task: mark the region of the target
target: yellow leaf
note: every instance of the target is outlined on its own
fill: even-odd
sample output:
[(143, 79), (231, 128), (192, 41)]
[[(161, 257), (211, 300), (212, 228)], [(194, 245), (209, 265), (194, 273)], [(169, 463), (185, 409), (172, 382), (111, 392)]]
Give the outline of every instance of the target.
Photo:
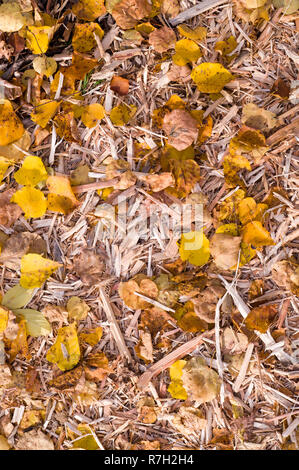
[(37, 218), (42, 217), (45, 213), (47, 209), (47, 202), (45, 197), (43, 193), (39, 190), (28, 186), (29, 187), (24, 187), (19, 190), (15, 192), (11, 200), (13, 202), (19, 205), (25, 214), (25, 218), (31, 218), (29, 217)]
[(42, 54), (47, 52), (49, 44), (54, 32), (54, 28), (47, 26), (28, 26), (26, 33), (26, 47), (30, 49), (34, 54)]
[(17, 335), (15, 339), (11, 341), (8, 341), (9, 346), (9, 350), (8, 353), (10, 357), (10, 359), (12, 362), (19, 353), (23, 358), (24, 358), (28, 360), (32, 357), (31, 356), (28, 349), (27, 336), (26, 323), (25, 319), (22, 319), (18, 324), (18, 330)]
[(175, 47), (176, 54), (172, 58), (173, 62), (177, 65), (182, 66), (186, 65), (188, 63), (196, 62), (202, 55), (201, 48), (193, 41), (189, 39), (183, 39), (176, 42)]
[(259, 220), (261, 219), (263, 215), (265, 210), (268, 208), (267, 204), (260, 204), (262, 203), (257, 204), (253, 198), (249, 197), (244, 199), (239, 203), (238, 208), (238, 213), (241, 224), (245, 224), (252, 221), (253, 220)]
[(0, 338), (1, 336), (1, 335), (5, 330), (8, 324), (9, 312), (9, 310), (0, 305)]
[(256, 129), (262, 131), (268, 131), (277, 125), (277, 120), (275, 114), (271, 112), (259, 107), (253, 103), (248, 103), (243, 106), (242, 113), (242, 123), (251, 128)]
[[(21, 138), (24, 133), (24, 128), (22, 123), (15, 113), (10, 100), (0, 99), (0, 145), (5, 146)], [(0, 148), (0, 154), (3, 156), (7, 156), (2, 153)]]
[(11, 162), (4, 157), (1, 157), (0, 155), (0, 182), (2, 181), (7, 170), (12, 164)]
[(32, 113), (31, 116), (32, 121), (34, 122), (43, 128), (45, 128), (50, 120), (55, 114), (57, 110), (60, 103), (61, 102), (51, 101), (44, 99), (46, 100), (41, 100)]
[(89, 330), (89, 332), (87, 333), (81, 332), (79, 336), (80, 341), (84, 342), (92, 346), (95, 346), (100, 340), (102, 336), (103, 330), (101, 327), (97, 327), (97, 328)]
[(80, 320), (85, 319), (90, 309), (86, 302), (78, 297), (77, 296), (73, 296), (68, 300), (66, 309), (67, 307), (68, 314), (70, 319), (79, 321)]
[(26, 17), (22, 13), (20, 6), (17, 2), (8, 2), (10, 3), (5, 3), (0, 6), (0, 31), (9, 33), (19, 31), (26, 23)]
[(275, 244), (268, 231), (262, 226), (261, 222), (257, 221), (252, 222), (248, 223), (244, 226), (242, 233), (243, 237), (243, 242), (252, 245), (257, 248), (257, 249), (261, 247)]
[(56, 131), (59, 136), (69, 142), (73, 142), (78, 143), (80, 142), (80, 136), (78, 131), (78, 127), (74, 117), (74, 111), (70, 111), (72, 112), (60, 113), (55, 117), (54, 121), (56, 125)]
[(78, 438), (73, 441), (73, 449), (79, 449), (90, 450), (90, 451), (99, 449), (99, 445), (96, 439), (95, 440), (95, 435), (90, 426), (89, 426), (85, 424), (79, 424), (78, 429), (81, 433), (81, 437)]
[(54, 74), (56, 72), (57, 68), (57, 63), (54, 58), (43, 56), (39, 56), (34, 59), (32, 64), (35, 71), (40, 75), (45, 76), (48, 78)]
[(141, 23), (136, 26), (135, 25), (135, 30), (140, 33), (146, 36), (147, 36), (151, 33), (156, 29), (152, 24), (148, 22), (143, 22), (145, 23)]
[(95, 126), (99, 120), (103, 119), (105, 115), (105, 110), (103, 106), (101, 104), (97, 103), (93, 103), (84, 107), (81, 117), (81, 119), (83, 123), (86, 127), (91, 128)]
[(33, 289), (31, 288), (41, 287), (46, 280), (62, 265), (60, 263), (44, 258), (38, 254), (25, 254), (21, 259), (21, 275), (20, 282), (21, 286), (27, 289)]
[(48, 175), (42, 160), (40, 157), (34, 156), (27, 156), (24, 160), (22, 166), (14, 175), (16, 182), (21, 185), (36, 186), (40, 182), (45, 180)]
[(45, 336), (51, 333), (52, 329), (49, 323), (46, 319), (42, 313), (36, 310), (24, 308), (13, 309), (13, 312), (16, 316), (24, 319), (26, 323), (26, 328), (27, 334), (34, 337)]
[(86, 53), (90, 51), (97, 46), (97, 43), (94, 36), (95, 35), (102, 39), (104, 35), (104, 32), (100, 26), (96, 23), (90, 23), (76, 24), (75, 29), (72, 40), (73, 49), (78, 52)]
[(179, 253), (182, 260), (184, 261), (188, 260), (192, 264), (197, 266), (201, 266), (207, 263), (210, 257), (209, 241), (204, 234), (203, 231), (192, 231), (187, 233), (183, 233), (181, 239), (179, 243)]
[(244, 183), (240, 177), (238, 172), (244, 169), (250, 171), (251, 167), (250, 163), (246, 157), (241, 155), (233, 155), (229, 154), (224, 157), (223, 164), (223, 170), (226, 184), (230, 187), (235, 187), (238, 185), (242, 187), (244, 186)]
[(204, 360), (200, 357), (194, 357), (186, 363), (182, 371), (182, 377), (183, 385), (187, 392), (189, 399), (195, 400), (199, 403), (204, 403), (212, 401), (219, 394), (221, 381), (218, 375), (211, 367), (207, 366)]
[(128, 123), (135, 114), (137, 110), (137, 107), (133, 105), (120, 104), (120, 105), (113, 108), (110, 113), (110, 118), (112, 123), (116, 126), (122, 126)]
[[(22, 136), (22, 137), (15, 141), (9, 144), (4, 146), (0, 145), (0, 156), (4, 157), (12, 162), (16, 162), (22, 160), (24, 157), (25, 152), (27, 152), (30, 147), (31, 143), (31, 138), (29, 132), (25, 131)], [(0, 130), (0, 134), (1, 136), (1, 132)]]
[(79, 19), (87, 21), (92, 21), (105, 13), (106, 9), (104, 5), (104, 0), (80, 0), (72, 6), (72, 11)]
[(27, 303), (29, 303), (33, 296), (33, 290), (31, 289), (25, 289), (18, 284), (17, 285), (9, 289), (4, 295), (2, 301), (2, 305), (3, 305), (11, 310), (12, 310), (24, 307)]
[(63, 327), (58, 330), (58, 334), (55, 342), (51, 348), (47, 352), (46, 358), (49, 362), (54, 363), (63, 371), (72, 369), (79, 362), (80, 358), (80, 350), (76, 327), (75, 323), (68, 326)]
[(215, 233), (217, 234), (220, 233), (226, 234), (234, 236), (238, 236), (239, 234), (239, 232), (237, 224), (233, 223), (229, 223), (231, 224), (226, 224), (222, 225), (217, 228)]
[(235, 55), (232, 55), (232, 53), (236, 48), (238, 44), (234, 36), (231, 36), (226, 40), (216, 42), (214, 49), (220, 52), (224, 60), (228, 63), (229, 63), (234, 59)]
[(178, 360), (171, 365), (169, 369), (170, 376), (171, 380), (171, 382), (168, 388), (168, 392), (170, 393), (172, 397), (178, 399), (185, 400), (188, 398), (187, 393), (183, 386), (182, 375), (182, 371), (187, 362), (184, 360)]
[(266, 333), (268, 329), (272, 324), (274, 319), (277, 315), (277, 305), (274, 304), (270, 305), (263, 305), (252, 309), (247, 316), (245, 320), (245, 327), (251, 330), (256, 330), (262, 333)]
[(234, 78), (232, 74), (219, 63), (203, 63), (192, 69), (191, 76), (192, 80), (196, 83), (197, 87), (201, 92), (206, 93), (218, 93), (222, 90), (224, 86)]
[(50, 176), (47, 180), (47, 185), (49, 190), (48, 199), (48, 209), (52, 211), (67, 214), (80, 204), (76, 198), (72, 190), (69, 179), (64, 176)]
[(205, 40), (207, 33), (207, 28), (199, 26), (195, 27), (197, 28), (192, 29), (188, 26), (186, 24), (182, 24), (177, 27), (177, 29), (180, 35), (185, 37), (194, 41), (199, 40), (197, 41), (201, 41)]
[(256, 160), (257, 163), (269, 148), (266, 145), (266, 140), (264, 135), (258, 130), (245, 126), (243, 126), (239, 131), (237, 135), (230, 141), (229, 148), (230, 154), (234, 155), (237, 153), (251, 153)]

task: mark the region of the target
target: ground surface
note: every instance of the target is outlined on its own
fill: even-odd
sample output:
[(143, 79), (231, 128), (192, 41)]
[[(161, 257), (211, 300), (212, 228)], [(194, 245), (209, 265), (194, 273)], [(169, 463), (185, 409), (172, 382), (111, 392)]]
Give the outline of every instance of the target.
[[(48, 210), (44, 216), (26, 219), (22, 211), (11, 225), (2, 221), (2, 255), (8, 239), (15, 234), (29, 233), (39, 235), (47, 246), (42, 250), (21, 249), (18, 238), (14, 264), (0, 259), (1, 290), (3, 294), (20, 281), (20, 256), (36, 251), (62, 264), (34, 294), (26, 307), (42, 312), (51, 324), (52, 332), (45, 336), (27, 336), (28, 352), (21, 348), (14, 354), (4, 331), (0, 386), (0, 447), (66, 449), (74, 447), (99, 449), (265, 449), (298, 448), (298, 374), (296, 367), (299, 313), (294, 290), (280, 272), (273, 279), (273, 264), (288, 258), (295, 262), (298, 255), (298, 178), (296, 162), (296, 116), (299, 105), (295, 95), (299, 56), (296, 51), (296, 15), (268, 7), (269, 22), (261, 19), (254, 24), (239, 17), (232, 2), (214, 2), (202, 13), (190, 9), (201, 2), (184, 0), (180, 2), (178, 21), (160, 13), (149, 21), (158, 29), (166, 25), (181, 39), (176, 26), (185, 22), (190, 28), (205, 27), (208, 35), (199, 44), (203, 53), (196, 63), (219, 62), (235, 76), (216, 97), (200, 92), (189, 76), (192, 64), (174, 69), (172, 60), (173, 47), (160, 54), (149, 43), (147, 34), (133, 40), (125, 39), (123, 28), (116, 25), (112, 15), (104, 13), (97, 20), (105, 34), (87, 54), (98, 61), (96, 67), (81, 80), (75, 81), (75, 92), (68, 94), (62, 86), (52, 97), (49, 78), (38, 81), (37, 76), (21, 81), (36, 55), (22, 43), (18, 48), (16, 34), (2, 33), (2, 40), (18, 51), (1, 61), (2, 79), (22, 87), (22, 94), (10, 101), (32, 140), (26, 154), (40, 156), (49, 173), (69, 176), (79, 203), (66, 214)], [(212, 256), (202, 267), (184, 262), (172, 265), (179, 257), (176, 233), (171, 230), (163, 237), (162, 214), (173, 215), (171, 204), (184, 205), (186, 192), (201, 194), (206, 216), (204, 233), (210, 240), (219, 225), (230, 223), (241, 225), (233, 202), (228, 217), (221, 220), (219, 213), (228, 197), (241, 189), (258, 203), (268, 203), (262, 222), (275, 244), (260, 247), (251, 260), (233, 270), (222, 270)], [(139, 175), (174, 171), (160, 162), (167, 136), (153, 118), (154, 110), (163, 107), (172, 95), (178, 95), (187, 104), (188, 110), (204, 110), (204, 120), (212, 118), (213, 126), (206, 139), (195, 145), (195, 161), (200, 169), (200, 178), (192, 171), (181, 178), (191, 188), (183, 194), (179, 185), (180, 173), (176, 175), (176, 191), (156, 191)], [(252, 103), (275, 114), (278, 119), (272, 128), (264, 131), (267, 149), (256, 158), (251, 151), (245, 152), (252, 169), (243, 172), (239, 183), (229, 185), (224, 178), (223, 163), (230, 141), (239, 132), (244, 104)], [(71, 107), (101, 102), (107, 115), (93, 127), (85, 127), (80, 117), (75, 117), (76, 137), (68, 138), (52, 135), (58, 121), (49, 120), (43, 135), (30, 117), (41, 99), (61, 99)], [(59, 329), (74, 322), (65, 305), (73, 295), (83, 299), (90, 309), (76, 323), (78, 335), (102, 327), (102, 337), (92, 345), (80, 338), (80, 360), (70, 372), (62, 371), (45, 357), (56, 339)], [(173, 397), (167, 390), (170, 382), (169, 367), (174, 360), (200, 357), (217, 375), (221, 389), (206, 401), (189, 394), (186, 402)], [(72, 37), (76, 23), (89, 23), (70, 13), (71, 2), (50, 1), (35, 3), (40, 12), (62, 20), (46, 52), (64, 72), (73, 59)], [(141, 293), (158, 301), (156, 305), (139, 302), (131, 285), (134, 298), (127, 306), (119, 289), (120, 284), (141, 273), (148, 277), (168, 274), (168, 279), (181, 275), (164, 288), (164, 297), (140, 288)], [(259, 337), (244, 327), (244, 318), (250, 309), (260, 305), (276, 308), (267, 335)], [(121, 193), (127, 204), (127, 234), (117, 224), (113, 236), (108, 230), (107, 203), (116, 208)], [(116, 126), (108, 112), (121, 103), (137, 106), (136, 113), (125, 126)], [(198, 301), (200, 314), (192, 312), (189, 326), (170, 315), (192, 298)], [(230, 64), (214, 48), (216, 42), (234, 36), (237, 42)], [(13, 175), (21, 166), (21, 160), (7, 169), (0, 187), (1, 192), (20, 189)], [(152, 235), (141, 237), (133, 228), (148, 218), (152, 212), (159, 218)], [(129, 92), (121, 96), (109, 86), (114, 75), (129, 79)], [(283, 99), (273, 92), (273, 85), (279, 77), (293, 89), (289, 98)], [(74, 170), (83, 164), (88, 166), (89, 175), (74, 179)], [(232, 282), (232, 299), (227, 295), (225, 309), (219, 302)], [(125, 163), (108, 173), (106, 165), (118, 159)], [(128, 171), (121, 185), (117, 169)], [(224, 332), (233, 336), (224, 343)], [(168, 302), (173, 290), (176, 301)], [(47, 196), (47, 186), (38, 186)], [(105, 195), (100, 188), (112, 187)], [(164, 305), (172, 305), (166, 315)]]

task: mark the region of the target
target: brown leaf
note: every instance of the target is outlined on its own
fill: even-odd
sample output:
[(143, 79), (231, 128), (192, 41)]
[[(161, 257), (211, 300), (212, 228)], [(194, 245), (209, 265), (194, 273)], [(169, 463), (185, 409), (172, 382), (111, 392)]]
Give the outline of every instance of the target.
[(170, 49), (174, 48), (174, 47), (176, 40), (176, 36), (174, 32), (171, 28), (165, 26), (163, 27), (155, 30), (149, 34), (149, 44), (153, 47), (156, 52), (161, 53), (165, 52)]
[(15, 446), (15, 450), (54, 450), (54, 444), (49, 436), (38, 429), (34, 429), (23, 434), (18, 440)]
[(197, 122), (187, 111), (180, 109), (175, 109), (166, 115), (163, 120), (163, 129), (168, 137), (168, 144), (172, 146), (179, 151), (184, 150), (195, 142), (198, 136)]
[(143, 309), (151, 306), (148, 302), (135, 294), (134, 292), (137, 292), (154, 299), (157, 297), (159, 291), (157, 285), (152, 280), (141, 274), (136, 276), (128, 281), (120, 283), (119, 288), (119, 294), (121, 298), (128, 307), (134, 309)]
[(165, 173), (156, 174), (152, 174), (138, 175), (138, 179), (147, 183), (150, 187), (150, 188), (153, 192), (157, 192), (161, 191), (170, 186), (173, 186), (175, 182), (174, 178), (172, 174), (168, 172), (163, 172)]
[(207, 366), (204, 360), (199, 357), (195, 357), (186, 362), (182, 370), (182, 376), (183, 386), (192, 400), (195, 400), (199, 403), (211, 402), (219, 393), (220, 389), (220, 380), (218, 374), (214, 370)]
[(203, 417), (202, 413), (199, 409), (192, 407), (185, 406), (181, 406), (179, 410), (175, 415), (172, 420), (172, 424), (176, 429), (178, 431), (183, 435), (187, 437), (191, 435), (189, 434), (197, 435), (199, 430), (204, 429), (207, 425), (207, 420)]
[(42, 237), (35, 233), (29, 232), (19, 232), (11, 235), (5, 243), (2, 250), (0, 254), (0, 263), (4, 264), (11, 269), (20, 269), (20, 265), (22, 256), (28, 253), (45, 254), (47, 253), (47, 247), (46, 243)]
[(110, 85), (110, 89), (114, 91), (116, 93), (121, 96), (124, 96), (128, 94), (129, 90), (129, 80), (125, 78), (118, 76), (114, 75), (112, 79)]
[(242, 123), (251, 128), (266, 132), (270, 130), (277, 125), (277, 120), (275, 114), (271, 112), (259, 107), (253, 103), (248, 103), (243, 106), (242, 115)]
[(299, 264), (296, 263), (290, 260), (283, 260), (277, 262), (273, 264), (272, 269), (272, 278), (275, 283), (280, 287), (282, 287), (290, 291), (294, 294), (298, 296), (299, 294)]
[(190, 81), (191, 79), (191, 70), (189, 66), (188, 65), (180, 66), (173, 63), (170, 68), (171, 69), (167, 72), (167, 76), (170, 81), (178, 82), (179, 83), (183, 83), (183, 84)]
[(80, 277), (82, 282), (89, 286), (91, 286), (102, 281), (104, 277), (105, 267), (105, 263), (103, 257), (99, 255), (94, 251), (86, 248), (82, 250), (80, 254), (75, 257), (73, 265), (74, 270), (79, 277)]
[(139, 334), (139, 341), (137, 345), (135, 346), (135, 350), (138, 357), (143, 360), (146, 364), (152, 362), (153, 362), (153, 347), (151, 335), (149, 332), (140, 329)]
[(74, 388), (80, 380), (84, 370), (82, 365), (80, 365), (75, 368), (69, 371), (63, 373), (59, 375), (50, 381), (49, 380), (49, 385), (54, 388), (61, 391), (65, 391), (74, 389)]
[(237, 265), (239, 254), (241, 239), (241, 237), (236, 237), (228, 234), (220, 233), (216, 233), (210, 240), (210, 251), (215, 263), (218, 268), (226, 270), (231, 268), (236, 265)]
[(84, 366), (85, 375), (87, 380), (97, 383), (102, 381), (107, 375), (113, 372), (109, 365), (108, 359), (103, 352), (96, 352), (98, 353), (89, 354), (83, 364)]
[(221, 297), (225, 294), (225, 290), (220, 281), (216, 279), (208, 279), (207, 285), (203, 291), (199, 293), (195, 299), (192, 299), (195, 309), (195, 311), (199, 318), (209, 323), (215, 323), (215, 311), (216, 305)]
[(277, 305), (265, 305), (258, 307), (252, 309), (247, 316), (245, 320), (245, 326), (250, 330), (257, 330), (262, 333), (266, 333), (269, 328), (273, 322), (277, 314)]
[(286, 81), (280, 78), (277, 78), (279, 79), (275, 80), (271, 88), (270, 93), (273, 94), (273, 95), (286, 100), (289, 98), (291, 88), (289, 82)]
[(122, 0), (116, 4), (112, 12), (112, 15), (116, 22), (118, 26), (124, 29), (129, 29), (133, 28), (137, 25), (138, 21), (150, 15), (152, 8), (151, 2), (147, 0)]
[(10, 189), (0, 193), (0, 224), (7, 227), (11, 227), (20, 216), (22, 213), (22, 209), (16, 204), (10, 202), (11, 199), (14, 193), (14, 189)]

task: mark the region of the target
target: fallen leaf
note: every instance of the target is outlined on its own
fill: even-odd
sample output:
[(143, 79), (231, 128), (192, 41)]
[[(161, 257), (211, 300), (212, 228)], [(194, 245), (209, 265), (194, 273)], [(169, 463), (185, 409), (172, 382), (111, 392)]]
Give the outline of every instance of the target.
[(8, 168), (12, 165), (13, 165), (13, 162), (11, 162), (4, 157), (1, 157), (0, 155), (0, 183), (1, 183), (3, 179)]
[(84, 369), (86, 378), (90, 381), (97, 383), (102, 381), (109, 374), (114, 371), (109, 367), (109, 362), (107, 358), (103, 352), (93, 353), (88, 355), (84, 362)]
[(118, 25), (123, 29), (129, 29), (133, 28), (137, 25), (138, 21), (150, 15), (152, 10), (152, 5), (150, 1), (138, 0), (120, 0), (114, 7), (112, 11), (112, 15)]
[(52, 39), (54, 32), (55, 27), (45, 26), (28, 26), (25, 34), (26, 40), (26, 47), (30, 49), (34, 54), (43, 54), (47, 52), (49, 45), (51, 39)]
[(126, 282), (122, 282), (120, 283), (118, 291), (121, 298), (128, 307), (136, 310), (141, 309), (147, 308), (151, 306), (148, 302), (135, 294), (134, 292), (137, 292), (154, 299), (158, 296), (158, 288), (155, 282), (143, 275), (138, 275)]
[(138, 108), (134, 105), (127, 105), (123, 103), (113, 108), (110, 113), (110, 118), (112, 123), (116, 126), (123, 126), (129, 122), (136, 113), (137, 109)]
[(259, 130), (265, 132), (267, 132), (277, 125), (277, 120), (275, 114), (271, 112), (259, 107), (253, 103), (248, 103), (243, 106), (242, 113), (242, 123), (251, 128)]
[(176, 149), (180, 151), (187, 149), (196, 140), (198, 136), (198, 132), (197, 123), (195, 119), (186, 111), (181, 109), (176, 109), (165, 115), (163, 122), (163, 127), (162, 127), (168, 138), (168, 144), (172, 146)]
[(153, 362), (153, 347), (151, 335), (149, 332), (140, 329), (139, 334), (139, 340), (138, 344), (134, 347), (137, 356), (141, 359), (147, 364), (151, 362)]
[(35, 186), (42, 181), (47, 180), (48, 174), (41, 158), (36, 156), (27, 156), (24, 160), (21, 169), (14, 173), (14, 177), (17, 183), (21, 185)]
[(240, 202), (238, 206), (238, 214), (241, 224), (245, 224), (252, 221), (253, 220), (257, 220), (261, 221), (263, 217), (265, 210), (269, 209), (267, 204), (258, 203), (258, 205), (253, 198), (249, 197), (248, 197), (240, 201)]
[(0, 156), (4, 157), (11, 161), (11, 163), (20, 161), (24, 158), (24, 154), (29, 150), (31, 143), (31, 138), (29, 132), (25, 131), (22, 136), (17, 140), (7, 145), (0, 145)]
[(50, 437), (39, 429), (35, 429), (27, 432), (20, 436), (15, 446), (15, 450), (43, 450), (45, 451), (54, 450), (54, 444)]
[(95, 434), (92, 430), (90, 426), (86, 424), (78, 424), (78, 429), (81, 433), (81, 437), (80, 437), (73, 441), (73, 449), (93, 451), (94, 450), (99, 450), (100, 448), (98, 441), (95, 436)]
[(76, 327), (75, 323), (70, 325), (59, 329), (55, 342), (47, 352), (46, 358), (49, 362), (54, 363), (63, 371), (72, 369), (75, 365), (76, 366), (80, 359), (80, 350)]
[(193, 29), (192, 29), (186, 24), (181, 24), (177, 26), (177, 29), (180, 35), (185, 37), (194, 41), (204, 41), (206, 38), (207, 32), (207, 28), (200, 26), (198, 26)]
[(180, 4), (179, 0), (162, 0), (161, 5), (161, 12), (162, 14), (171, 18), (173, 18), (177, 16), (179, 14), (180, 10)]
[(103, 280), (105, 269), (105, 262), (103, 257), (98, 254), (94, 250), (82, 249), (80, 254), (75, 257), (73, 264), (73, 268), (75, 272), (80, 278), (83, 283), (89, 286), (95, 285)]
[(219, 63), (203, 63), (192, 69), (191, 76), (192, 80), (196, 83), (197, 87), (201, 92), (206, 93), (218, 93), (222, 90), (224, 86), (234, 78), (232, 74)]
[(6, 329), (8, 324), (9, 314), (9, 309), (5, 308), (4, 309), (2, 305), (0, 305), (0, 337), (2, 340), (2, 334)]
[(103, 119), (105, 115), (105, 110), (103, 106), (98, 103), (95, 103), (84, 106), (83, 111), (81, 115), (81, 119), (84, 125), (89, 128), (92, 128), (96, 126), (99, 120)]
[(34, 69), (38, 74), (42, 76), (46, 76), (48, 78), (54, 74), (56, 72), (57, 68), (57, 63), (54, 58), (45, 56), (38, 56), (40, 57), (35, 57), (35, 58), (32, 63)]
[(20, 284), (17, 284), (17, 285), (9, 289), (3, 296), (1, 304), (11, 310), (13, 310), (24, 307), (26, 305), (30, 302), (32, 298), (34, 293), (34, 289), (27, 289), (23, 288)]
[[(25, 131), (22, 123), (15, 113), (11, 103), (9, 100), (1, 99), (0, 102), (0, 145), (5, 146), (14, 142), (21, 138)], [(5, 157), (6, 155), (2, 153), (0, 147), (0, 154)]]
[(77, 16), (80, 20), (91, 21), (106, 13), (106, 9), (104, 5), (104, 0), (80, 0), (73, 5), (72, 10), (73, 14)]
[(80, 143), (80, 137), (78, 129), (77, 124), (74, 118), (74, 112), (68, 112), (66, 113), (61, 113), (57, 114), (54, 120), (56, 127), (56, 131), (59, 137), (64, 138), (67, 142)]
[(277, 262), (273, 264), (272, 269), (272, 278), (275, 283), (280, 287), (282, 287), (286, 289), (294, 294), (298, 296), (299, 294), (299, 265), (291, 260), (283, 260)]
[(82, 365), (80, 365), (68, 371), (63, 373), (59, 375), (50, 381), (49, 380), (49, 385), (54, 388), (61, 391), (65, 392), (66, 391), (73, 390), (80, 382), (80, 380), (82, 377), (84, 370)]
[(210, 251), (215, 263), (218, 268), (226, 270), (230, 269), (238, 263), (240, 249), (241, 237), (236, 236), (232, 236), (228, 234), (222, 233), (215, 233), (210, 240)]
[(171, 380), (170, 384), (167, 389), (170, 394), (174, 398), (182, 400), (186, 400), (188, 397), (187, 393), (183, 385), (182, 374), (183, 376), (183, 369), (187, 362), (184, 360), (178, 360), (171, 365), (169, 369), (170, 378)]
[[(190, 39), (181, 39), (175, 43), (175, 53), (172, 57), (173, 63), (179, 66), (184, 66), (189, 63), (194, 63), (202, 56), (202, 52), (200, 47), (196, 43), (196, 42)], [(191, 76), (192, 79), (192, 73)]]
[(38, 254), (27, 254), (22, 257), (21, 262), (21, 274), (20, 283), (22, 287), (30, 289), (32, 288), (41, 287), (46, 280), (61, 266), (61, 264), (45, 258)]
[(191, 80), (191, 70), (189, 66), (188, 65), (184, 66), (179, 66), (173, 63), (170, 68), (171, 69), (167, 72), (167, 76), (170, 81), (172, 81), (180, 83), (185, 83)]
[(43, 192), (37, 189), (28, 186), (24, 186), (19, 190), (14, 193), (10, 201), (19, 205), (23, 211), (25, 218), (39, 218), (43, 216), (46, 212), (47, 208), (47, 202)]
[(137, 405), (138, 413), (138, 421), (139, 421), (145, 424), (152, 424), (156, 422), (157, 420), (157, 407), (155, 406), (155, 402), (152, 398), (148, 397), (144, 397), (139, 400)]
[(67, 308), (68, 314), (70, 319), (73, 320), (79, 321), (86, 318), (88, 313), (90, 309), (86, 302), (78, 297), (77, 296), (73, 296), (68, 300), (66, 308)]
[(129, 90), (129, 80), (123, 77), (118, 76), (114, 75), (110, 83), (110, 89), (114, 91), (116, 93), (121, 96), (124, 96), (128, 94)]
[(234, 36), (230, 36), (228, 39), (221, 41), (216, 42), (214, 49), (219, 52), (221, 53), (221, 55), (228, 64), (237, 56), (232, 54), (232, 53), (236, 48), (238, 44)]
[(256, 330), (262, 333), (266, 333), (268, 329), (271, 325), (273, 323), (274, 319), (277, 315), (277, 305), (265, 305), (256, 307), (251, 310), (247, 316), (245, 320), (245, 326), (250, 330)]
[(153, 47), (156, 52), (161, 53), (165, 52), (170, 49), (174, 48), (176, 40), (176, 36), (174, 32), (171, 28), (170, 28), (166, 26), (163, 27), (155, 30), (149, 34), (149, 44)]
[(11, 447), (8, 442), (7, 438), (2, 435), (0, 435), (0, 449), (1, 451), (10, 450), (10, 446)]
[(183, 261), (188, 261), (192, 264), (197, 266), (201, 266), (207, 263), (210, 257), (209, 241), (206, 237), (202, 231), (192, 231), (187, 233), (183, 233), (179, 245), (179, 250), (180, 256)]
[(241, 155), (233, 155), (229, 154), (224, 157), (223, 162), (223, 170), (226, 184), (230, 187), (235, 187), (238, 185), (243, 187), (245, 186), (243, 181), (239, 175), (239, 171), (246, 170), (250, 171), (251, 167), (250, 163), (246, 157)]
[(248, 339), (246, 335), (240, 332), (236, 332), (230, 327), (225, 327), (220, 339), (221, 343), (221, 349), (224, 354), (240, 354), (246, 351), (248, 344)]
[(278, 78), (278, 79), (274, 81), (270, 91), (270, 93), (277, 97), (282, 98), (280, 99), (288, 100), (290, 93), (291, 90), (289, 82), (286, 81), (281, 78)]
[(8, 351), (9, 357), (11, 362), (14, 361), (17, 355), (27, 360), (31, 359), (31, 355), (30, 355), (28, 347), (27, 338), (26, 319), (19, 320), (18, 327), (17, 336), (12, 340), (6, 340)]
[(26, 428), (31, 429), (40, 424), (42, 424), (43, 419), (42, 418), (42, 414), (41, 410), (26, 410), (23, 415), (22, 419), (19, 426), (19, 429), (24, 430), (26, 433)]
[(258, 163), (262, 156), (267, 152), (268, 148), (266, 145), (266, 140), (264, 135), (258, 130), (243, 126), (239, 131), (237, 135), (231, 140), (229, 146), (229, 150), (232, 155), (243, 153), (247, 153), (252, 154), (256, 161)]
[(13, 309), (13, 312), (17, 317), (25, 320), (26, 330), (27, 334), (33, 337), (45, 336), (52, 332), (52, 328), (42, 313), (36, 310), (30, 309), (21, 308)]
[(31, 120), (43, 128), (45, 128), (49, 122), (53, 117), (55, 115), (60, 103), (61, 102), (54, 101), (50, 101), (46, 99), (40, 101), (31, 114)]
[(47, 250), (47, 246), (46, 243), (42, 237), (35, 233), (31, 232), (22, 232), (18, 233), (13, 233), (4, 243), (2, 251), (0, 255), (0, 262), (6, 265), (9, 269), (19, 270), (22, 256), (28, 253), (46, 254)]
[(18, 205), (11, 202), (11, 199), (14, 193), (14, 189), (10, 189), (0, 193), (0, 224), (6, 227), (11, 227), (19, 217), (21, 215), (22, 211)]
[(96, 328), (84, 331), (79, 334), (79, 340), (80, 342), (84, 342), (92, 346), (96, 346), (100, 340), (102, 336), (103, 331), (102, 327), (98, 327)]
[(82, 53), (89, 52), (97, 46), (96, 40), (94, 36), (95, 35), (100, 39), (102, 39), (104, 35), (104, 32), (98, 23), (89, 22), (91, 23), (86, 23), (80, 24), (76, 23), (74, 32), (72, 40), (73, 50)]
[(192, 333), (202, 332), (208, 329), (208, 325), (206, 321), (202, 320), (195, 312), (195, 307), (193, 301), (187, 301), (183, 306), (176, 309), (174, 316), (177, 321), (177, 325), (184, 331)]
[(218, 375), (214, 370), (207, 366), (204, 360), (200, 357), (195, 357), (187, 361), (182, 370), (182, 379), (183, 385), (187, 392), (189, 398), (196, 401), (198, 403), (204, 403), (209, 402), (216, 398), (220, 391), (220, 379)]
[(257, 221), (252, 221), (254, 222), (247, 223), (244, 227), (242, 231), (242, 236), (243, 242), (253, 246), (258, 249), (264, 246), (274, 245), (275, 243), (271, 237), (268, 231), (262, 226), (261, 222)]
[(90, 177), (89, 178), (90, 167), (86, 164), (81, 165), (81, 163), (76, 169), (71, 172), (70, 177), (70, 182), (72, 186), (80, 185), (89, 183), (93, 181), (94, 181), (94, 179)]
[(203, 416), (202, 412), (198, 409), (193, 407), (181, 406), (178, 412), (174, 415), (172, 420), (172, 424), (176, 430), (186, 437), (190, 437), (190, 434), (197, 435), (199, 431), (205, 429), (208, 423), (208, 422)]
[(163, 172), (165, 173), (155, 174), (138, 175), (138, 179), (147, 183), (150, 187), (150, 188), (153, 192), (157, 192), (161, 191), (170, 186), (173, 186), (175, 182), (173, 175), (171, 173)]
[(284, 15), (290, 15), (294, 13), (299, 9), (299, 5), (298, 0), (272, 0), (274, 7), (279, 8), (283, 8), (283, 11)]
[(14, 32), (21, 30), (23, 26), (25, 26), (27, 22), (26, 20), (26, 16), (22, 14), (21, 8), (17, 2), (12, 1), (12, 2), (2, 4), (0, 7), (0, 31), (9, 33)]
[(80, 203), (76, 198), (71, 187), (70, 181), (67, 177), (63, 176), (49, 176), (47, 180), (47, 186), (49, 191), (48, 198), (48, 209), (52, 211), (57, 212), (64, 214), (67, 214), (73, 211)]
[[(263, 295), (264, 291), (264, 280), (262, 279), (256, 279), (251, 282), (251, 284), (248, 293), (249, 300), (252, 300), (257, 298), (262, 295)], [(273, 273), (272, 276), (273, 278)]]

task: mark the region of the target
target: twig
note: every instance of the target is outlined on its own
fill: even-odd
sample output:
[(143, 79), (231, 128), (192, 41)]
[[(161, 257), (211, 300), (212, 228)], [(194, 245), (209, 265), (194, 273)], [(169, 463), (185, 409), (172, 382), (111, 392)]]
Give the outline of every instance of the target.
[(199, 2), (201, 3), (182, 12), (174, 18), (169, 21), (172, 26), (175, 26), (200, 14), (211, 9), (221, 5), (227, 3), (227, 0), (206, 0), (201, 2)]

